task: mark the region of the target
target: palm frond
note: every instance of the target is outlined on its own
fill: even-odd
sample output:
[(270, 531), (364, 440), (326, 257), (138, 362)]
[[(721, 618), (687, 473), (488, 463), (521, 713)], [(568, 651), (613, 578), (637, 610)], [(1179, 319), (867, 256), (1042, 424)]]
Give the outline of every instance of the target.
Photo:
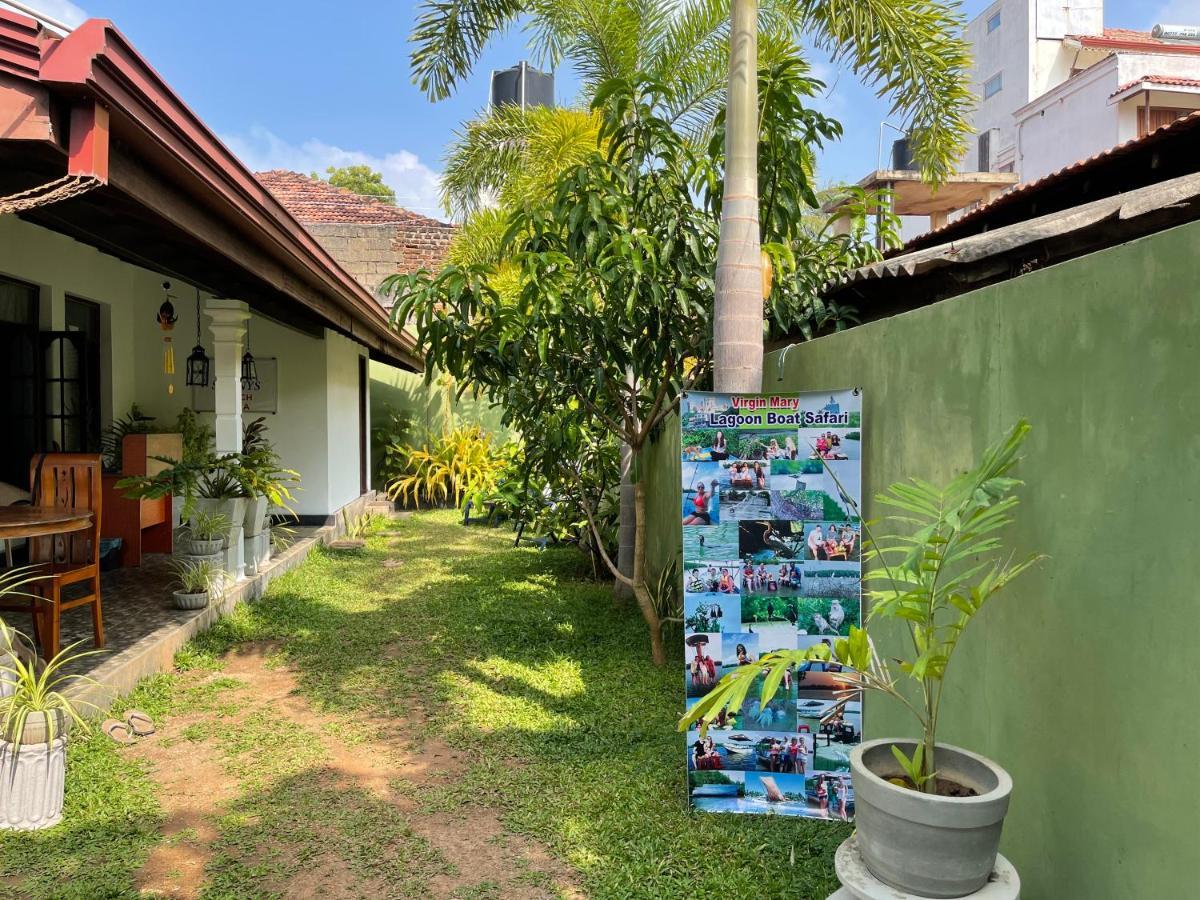
[(966, 117), (974, 102), (966, 79), (971, 65), (970, 45), (960, 36), (964, 23), (958, 6), (919, 0), (768, 0), (776, 9), (793, 14), (798, 27), (807, 33), (818, 48), (828, 51), (834, 60), (844, 62), (876, 89), (879, 96), (891, 98), (893, 112), (904, 115), (911, 131), (914, 150), (925, 177), (937, 184), (950, 173), (961, 156), (970, 127)]
[(526, 4), (518, 0), (423, 0), (418, 9), (410, 42), (413, 46), (410, 59), (414, 82), (432, 100), (440, 100), (450, 96), (460, 79), (469, 74), (487, 43), (507, 30), (525, 9)]

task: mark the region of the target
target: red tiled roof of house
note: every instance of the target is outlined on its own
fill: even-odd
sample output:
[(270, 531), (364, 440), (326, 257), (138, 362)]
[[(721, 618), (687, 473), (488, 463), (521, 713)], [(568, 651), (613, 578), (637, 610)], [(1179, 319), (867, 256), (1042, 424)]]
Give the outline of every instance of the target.
[(1190, 87), (1200, 87), (1200, 79), (1190, 78), (1183, 78), (1160, 75), (1148, 75), (1139, 79), (1123, 84), (1109, 96), (1114, 97), (1141, 84), (1148, 83), (1165, 86)]
[(453, 226), (376, 199), (364, 196), (297, 172), (286, 170), (272, 170), (255, 173), (256, 177), (299, 222), (308, 224), (327, 223), (362, 224), (417, 224), (452, 228)]
[(1200, 43), (1187, 43), (1156, 38), (1150, 32), (1119, 28), (1105, 28), (1101, 35), (1087, 35), (1071, 36), (1086, 48), (1114, 50), (1130, 50), (1148, 52), (1191, 55), (1200, 54)]

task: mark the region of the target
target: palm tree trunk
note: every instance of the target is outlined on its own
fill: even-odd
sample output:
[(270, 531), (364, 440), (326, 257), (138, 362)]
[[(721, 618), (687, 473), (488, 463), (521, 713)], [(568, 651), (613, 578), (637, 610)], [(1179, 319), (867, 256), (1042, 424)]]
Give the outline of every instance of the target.
[(714, 389), (719, 392), (759, 392), (762, 388), (763, 352), (763, 302), (758, 209), (757, 158), (757, 0), (733, 0), (726, 128), (726, 168), (717, 264), (714, 318)]

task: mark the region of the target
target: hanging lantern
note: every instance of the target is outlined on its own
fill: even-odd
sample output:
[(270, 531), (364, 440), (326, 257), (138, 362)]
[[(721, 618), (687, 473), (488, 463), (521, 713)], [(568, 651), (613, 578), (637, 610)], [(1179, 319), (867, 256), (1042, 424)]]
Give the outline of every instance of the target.
[(196, 387), (207, 387), (210, 382), (210, 362), (201, 343), (200, 312), (200, 292), (197, 286), (196, 293), (196, 335), (197, 343), (187, 360), (186, 385)]
[(261, 388), (261, 382), (258, 376), (256, 362), (250, 350), (250, 339), (249, 324), (247, 320), (247, 346), (241, 362), (241, 373), (242, 391), (247, 392), (255, 392)]
[(165, 281), (161, 284), (165, 294), (165, 298), (156, 315), (156, 320), (160, 328), (164, 333), (163, 372), (168, 378), (167, 391), (169, 395), (173, 395), (174, 389), (175, 359), (171, 334), (178, 320), (170, 292), (170, 282)]

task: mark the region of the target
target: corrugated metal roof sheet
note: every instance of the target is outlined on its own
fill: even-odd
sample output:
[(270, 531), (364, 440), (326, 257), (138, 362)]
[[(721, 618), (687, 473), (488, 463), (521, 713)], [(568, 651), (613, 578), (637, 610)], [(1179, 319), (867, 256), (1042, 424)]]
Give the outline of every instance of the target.
[(942, 233), (956, 230), (964, 225), (984, 219), (994, 210), (1026, 197), (1057, 182), (1076, 175), (1101, 161), (1131, 152), (1151, 143), (1200, 126), (1200, 110), (1138, 138), (1134, 138), (1071, 164), (1035, 180), (1019, 184), (1003, 192), (995, 199), (974, 209), (938, 229), (934, 229), (912, 239), (897, 252), (903, 253), (910, 245), (927, 243)]
[(970, 264), (1006, 252), (1077, 231), (1111, 218), (1130, 219), (1171, 206), (1197, 200), (1200, 196), (1200, 173), (1195, 173), (1075, 207), (936, 246), (900, 255), (854, 270), (827, 290), (832, 293), (852, 284), (869, 280), (915, 276), (940, 268)]

